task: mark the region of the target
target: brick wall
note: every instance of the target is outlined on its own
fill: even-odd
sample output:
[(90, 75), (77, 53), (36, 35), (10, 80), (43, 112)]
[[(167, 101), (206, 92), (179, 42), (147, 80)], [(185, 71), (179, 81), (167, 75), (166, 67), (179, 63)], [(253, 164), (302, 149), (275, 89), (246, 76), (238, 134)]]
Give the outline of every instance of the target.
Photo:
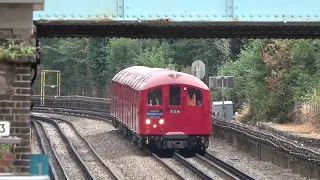
[(0, 173), (6, 172), (10, 172), (14, 171), (14, 166), (12, 166), (14, 159), (14, 154), (10, 152), (1, 152), (0, 155), (1, 159), (0, 160)]
[(30, 144), (31, 135), (30, 134), (30, 110), (31, 72), (31, 65), (36, 59), (33, 55), (28, 57), (21, 57), (14, 59), (10, 59), (0, 60), (0, 121), (10, 121), (11, 125), (10, 132), (10, 136), (22, 138), (22, 144), (14, 145), (10, 153), (12, 153), (14, 159), (13, 159), (12, 163), (7, 159), (10, 155), (3, 154), (3, 152), (0, 152), (1, 157), (0, 164), (0, 173), (2, 169), (7, 172), (29, 172), (29, 160), (31, 151)]

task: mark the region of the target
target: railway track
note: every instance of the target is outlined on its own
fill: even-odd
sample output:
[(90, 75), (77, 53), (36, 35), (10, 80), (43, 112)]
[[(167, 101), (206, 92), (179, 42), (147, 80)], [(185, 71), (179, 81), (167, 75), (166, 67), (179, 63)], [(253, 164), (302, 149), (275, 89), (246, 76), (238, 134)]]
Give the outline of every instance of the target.
[(216, 172), (226, 179), (230, 179), (247, 180), (253, 180), (255, 179), (251, 177), (245, 173), (239, 170), (233, 166), (221, 160), (208, 152), (204, 152), (204, 156), (202, 156), (198, 154), (196, 154), (196, 157), (203, 160), (204, 161), (214, 169), (215, 169), (215, 173)]
[(192, 171), (196, 174), (203, 179), (208, 180), (213, 180), (214, 178), (210, 176), (205, 172), (201, 169), (192, 164), (188, 159), (184, 157), (180, 154), (176, 152), (173, 153), (173, 158), (175, 159), (186, 167)]
[(195, 154), (195, 158), (199, 161), (200, 159), (201, 163), (199, 164), (204, 164), (209, 168), (200, 167), (200, 168), (196, 166), (190, 161), (179, 153), (174, 152), (173, 157), (174, 158), (192, 171), (196, 174), (202, 178), (206, 180), (210, 180), (215, 179), (215, 178), (212, 173), (216, 174), (221, 177), (227, 180), (253, 180), (255, 179), (251, 177), (245, 173), (239, 170), (223, 161), (211, 154), (207, 152), (204, 152), (204, 155)]
[(66, 120), (65, 120), (58, 118), (50, 118), (50, 122), (51, 120), (59, 126), (58, 124), (64, 123), (69, 127), (67, 130), (70, 135), (71, 131), (74, 138), (71, 138), (74, 140), (69, 140), (72, 142), (79, 152), (80, 156), (82, 157), (89, 156), (86, 158), (89, 158), (91, 162), (93, 159), (95, 164), (94, 164), (91, 169), (92, 172), (98, 171), (94, 174), (98, 174), (102, 172), (103, 172), (103, 177), (106, 173), (107, 174), (113, 179), (119, 179), (112, 171), (108, 166), (108, 165), (103, 162), (101, 157), (100, 156), (94, 149), (88, 141), (84, 139), (76, 129), (73, 124)]
[(175, 175), (181, 179), (184, 180), (187, 179), (182, 176), (184, 175), (182, 175), (178, 172), (170, 165), (167, 163), (161, 158), (154, 153), (152, 153), (153, 158), (155, 159), (170, 171)]
[(70, 179), (67, 174), (65, 169), (62, 165), (61, 161), (58, 156), (57, 153), (53, 147), (52, 143), (48, 137), (49, 137), (43, 126), (42, 122), (35, 120), (31, 121), (31, 122), (33, 125), (40, 142), (40, 147), (41, 149), (44, 153), (49, 155), (49, 162), (50, 170), (49, 168), (50, 177), (51, 179), (68, 180)]
[(34, 112), (47, 113), (52, 113), (57, 114), (68, 115), (77, 116), (94, 118), (104, 120), (112, 122), (110, 120), (112, 117), (113, 116), (109, 113), (108, 112), (95, 110), (96, 111), (90, 111), (82, 109), (68, 108), (60, 108), (38, 107), (34, 107), (32, 111)]
[[(106, 116), (107, 113), (99, 112), (93, 112), (85, 110), (71, 109), (58, 108), (54, 108), (53, 113), (57, 114), (55, 113), (58, 111), (57, 115), (58, 114), (66, 115), (91, 117), (107, 121), (111, 123), (108, 118), (111, 116)], [(165, 162), (164, 160), (154, 153), (151, 153), (151, 152), (147, 150), (145, 151), (147, 155), (152, 157), (164, 167), (173, 175), (179, 178), (180, 179), (186, 179), (178, 172), (173, 168), (173, 166)], [(54, 118), (50, 117), (51, 122), (52, 121), (56, 121), (59, 125), (60, 124), (62, 123), (58, 121), (62, 121), (62, 122), (67, 124), (73, 129), (71, 130), (76, 132), (78, 137), (83, 141), (85, 141), (85, 140), (75, 129), (75, 128), (71, 122), (58, 118)], [(39, 108), (41, 109), (35, 112), (48, 113), (52, 112), (51, 108), (45, 109)], [(85, 142), (83, 143), (88, 145), (94, 152), (94, 150), (89, 143)], [(96, 160), (102, 163), (103, 163), (100, 158)], [(98, 155), (95, 151), (94, 154)], [(105, 164), (102, 166), (106, 166)]]
[(50, 146), (50, 141), (45, 134), (45, 132), (41, 123), (36, 121), (31, 121), (31, 125), (34, 129), (36, 133), (37, 138), (40, 146), (41, 152), (43, 154), (49, 154), (49, 160), (50, 158), (49, 165), (49, 173), (50, 179), (66, 179), (65, 176), (65, 174), (61, 165), (53, 149), (51, 145)]
[[(195, 154), (195, 157), (208, 167), (213, 172), (226, 179), (252, 180), (252, 178), (245, 173), (228, 164), (209, 153), (204, 151), (204, 155)], [(73, 109), (57, 108), (35, 107), (34, 112), (39, 112), (48, 113), (52, 112), (56, 114), (70, 115), (75, 116), (81, 116), (95, 118), (110, 121), (109, 119), (113, 117), (110, 114), (102, 111), (93, 111)], [(175, 152), (172, 157), (175, 159), (200, 177), (204, 179), (215, 179), (206, 172), (201, 168), (197, 167), (193, 164), (186, 158), (185, 158), (180, 154)], [(152, 154), (153, 157), (164, 166), (181, 179), (185, 179), (182, 175), (178, 173), (175, 169), (155, 154)]]
[[(93, 180), (97, 178), (93, 175), (93, 171), (97, 170), (95, 169), (90, 169), (76, 149), (76, 147), (72, 141), (66, 135), (60, 127), (58, 121), (65, 123), (72, 129), (80, 142), (80, 143), (76, 144), (82, 146), (77, 148), (83, 148), (81, 149), (82, 151), (84, 147), (90, 155), (94, 160), (97, 164), (98, 165), (97, 169), (104, 169), (101, 172), (108, 174), (108, 176), (112, 179), (119, 179), (108, 167), (101, 159), (100, 157), (94, 150), (91, 146), (75, 129), (72, 124), (68, 122), (61, 119), (48, 118), (36, 116), (32, 116), (32, 118), (34, 122), (42, 125), (43, 127), (43, 124), (47, 123), (53, 126), (57, 131), (59, 135), (64, 143), (64, 147), (59, 147), (59, 152), (66, 150), (71, 153), (71, 155), (76, 164), (78, 169), (81, 169), (81, 173), (76, 174), (80, 174), (83, 178)], [(66, 173), (64, 173), (65, 177), (65, 179), (70, 179)], [(45, 133), (47, 131), (42, 127)], [(48, 138), (48, 134), (46, 134), (46, 138)], [(67, 172), (64, 169), (63, 172)], [(51, 148), (53, 144), (51, 143)], [(61, 164), (63, 163), (58, 163)], [(73, 176), (72, 179), (74, 178)]]

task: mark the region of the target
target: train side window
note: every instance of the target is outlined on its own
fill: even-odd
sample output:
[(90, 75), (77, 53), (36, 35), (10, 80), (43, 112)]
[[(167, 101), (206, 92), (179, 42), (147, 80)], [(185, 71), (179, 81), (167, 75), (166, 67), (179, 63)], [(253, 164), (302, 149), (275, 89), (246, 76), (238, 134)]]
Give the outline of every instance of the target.
[(181, 105), (181, 87), (179, 86), (170, 86), (170, 96), (169, 94), (170, 100), (170, 105)]
[(158, 87), (160, 88), (155, 88), (148, 91), (147, 99), (147, 103), (149, 106), (153, 106), (162, 105), (162, 87)]
[(193, 88), (188, 88), (188, 92), (187, 101), (188, 106), (202, 106), (202, 92), (200, 90)]

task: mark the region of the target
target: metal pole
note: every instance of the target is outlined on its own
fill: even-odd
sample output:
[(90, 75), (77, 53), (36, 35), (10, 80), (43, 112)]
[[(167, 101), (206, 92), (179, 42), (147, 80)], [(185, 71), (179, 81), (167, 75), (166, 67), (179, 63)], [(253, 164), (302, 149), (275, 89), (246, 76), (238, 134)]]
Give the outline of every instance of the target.
[(205, 75), (206, 79), (205, 83), (208, 85), (209, 85), (209, 81), (208, 72), (209, 68), (208, 59), (209, 54), (208, 56), (209, 52), (208, 54), (209, 50), (209, 48), (208, 41), (206, 41), (207, 46), (206, 59), (206, 65), (205, 63), (206, 67)]
[(224, 77), (222, 77), (222, 97), (223, 105), (222, 103), (223, 115), (223, 119), (225, 120), (226, 119), (226, 115), (224, 103), (225, 99), (224, 98)]
[(44, 105), (44, 72), (41, 72), (41, 105)]
[(58, 78), (59, 82), (58, 83), (58, 96), (60, 96), (61, 92), (60, 93), (61, 89), (61, 72), (58, 72), (58, 76), (59, 74)]

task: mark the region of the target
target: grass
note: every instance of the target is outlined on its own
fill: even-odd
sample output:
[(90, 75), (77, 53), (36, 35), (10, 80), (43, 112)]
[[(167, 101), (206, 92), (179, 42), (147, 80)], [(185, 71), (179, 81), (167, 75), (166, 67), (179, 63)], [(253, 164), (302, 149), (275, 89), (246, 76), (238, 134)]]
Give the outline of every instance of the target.
[(299, 121), (292, 123), (284, 124), (280, 125), (280, 124), (275, 125), (275, 128), (279, 129), (279, 130), (292, 132), (306, 136), (316, 137), (320, 138), (320, 133), (318, 124), (320, 123), (320, 106), (316, 103), (302, 103), (299, 109), (300, 118), (298, 118)]
[(2, 46), (0, 46), (0, 60), (7, 59), (13, 59), (19, 56), (24, 56), (33, 55), (35, 50), (35, 47), (33, 47), (28, 43), (25, 42), (18, 45), (17, 45), (13, 42), (9, 42), (9, 43)]
[[(305, 136), (320, 138), (320, 129), (317, 127), (320, 127), (319, 122), (320, 124), (320, 106), (316, 103), (303, 103), (299, 108), (298, 113), (299, 111), (299, 117), (297, 117), (298, 122), (294, 122), (285, 124), (273, 124), (272, 126), (277, 129), (283, 131), (293, 132), (293, 133)], [(247, 104), (243, 108), (238, 111), (238, 115), (236, 119), (236, 121), (244, 123), (244, 122), (248, 121), (248, 115), (250, 108)]]
[(320, 136), (319, 132), (315, 126), (311, 123), (291, 123), (287, 124), (276, 124), (274, 127), (279, 130), (284, 131), (293, 132), (297, 134), (311, 137), (315, 137), (320, 138)]

